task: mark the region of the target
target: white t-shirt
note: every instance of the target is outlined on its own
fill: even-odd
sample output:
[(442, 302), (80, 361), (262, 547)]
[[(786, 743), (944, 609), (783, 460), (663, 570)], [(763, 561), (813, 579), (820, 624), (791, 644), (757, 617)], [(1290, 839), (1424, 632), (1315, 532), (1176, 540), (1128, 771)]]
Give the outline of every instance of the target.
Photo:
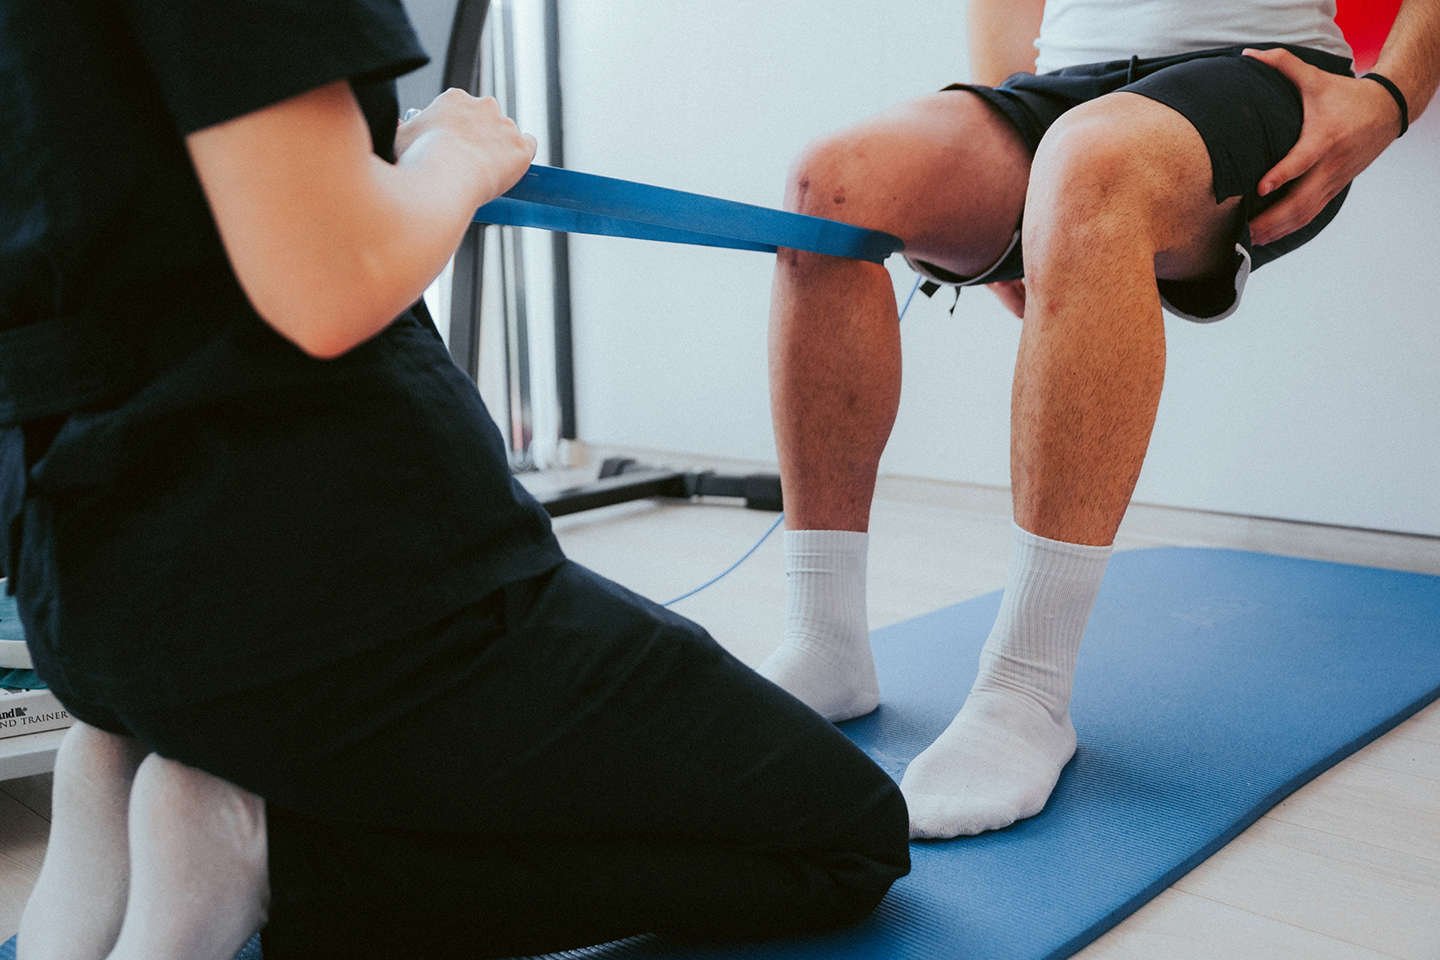
[(1286, 43), (1309, 47), (1351, 59), (1352, 53), (1335, 21), (1336, 0), (1046, 0), (1038, 48), (1037, 72), (1042, 73), (1079, 64), (1169, 55), (1213, 48), (1267, 42)]

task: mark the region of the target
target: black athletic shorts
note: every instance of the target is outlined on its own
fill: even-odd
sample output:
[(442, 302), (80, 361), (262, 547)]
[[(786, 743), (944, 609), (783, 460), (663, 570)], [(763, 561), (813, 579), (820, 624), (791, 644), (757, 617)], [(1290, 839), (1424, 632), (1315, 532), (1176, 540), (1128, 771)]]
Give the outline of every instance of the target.
[[(1015, 127), (1033, 154), (1051, 124), (1072, 107), (1116, 91), (1135, 92), (1173, 108), (1188, 119), (1200, 134), (1210, 155), (1217, 203), (1236, 196), (1242, 198), (1233, 275), (1190, 281), (1157, 280), (1165, 307), (1183, 318), (1205, 322), (1222, 319), (1235, 311), (1250, 271), (1310, 241), (1335, 217), (1348, 192), (1348, 184), (1308, 225), (1263, 247), (1252, 245), (1247, 222), (1284, 195), (1283, 189), (1261, 199), (1255, 191), (1261, 178), (1287, 154), (1300, 135), (1304, 107), (1298, 89), (1277, 70), (1254, 58), (1242, 56), (1243, 45), (1165, 57), (1080, 65), (1040, 75), (1016, 73), (996, 87), (956, 84), (945, 89), (973, 91), (999, 110)], [(960, 286), (1015, 279), (1024, 275), (1023, 256), (1018, 229), (1009, 249), (990, 269), (970, 279), (910, 258), (911, 266), (932, 280)], [(1271, 43), (1251, 45), (1259, 50), (1283, 46), (1308, 63), (1330, 73), (1352, 76), (1350, 60), (1312, 49)]]

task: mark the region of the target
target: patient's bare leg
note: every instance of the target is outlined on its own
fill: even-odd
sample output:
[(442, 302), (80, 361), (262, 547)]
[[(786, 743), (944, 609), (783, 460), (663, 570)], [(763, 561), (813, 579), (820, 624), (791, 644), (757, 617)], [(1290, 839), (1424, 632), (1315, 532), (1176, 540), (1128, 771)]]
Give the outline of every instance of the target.
[(1185, 279), (1208, 275), (1231, 256), (1238, 220), (1236, 202), (1215, 203), (1207, 148), (1194, 127), (1175, 110), (1135, 94), (1121, 92), (1075, 107), (1051, 128), (1036, 153), (1025, 215), (1026, 305), (1012, 409), (1012, 474), (1016, 524), (1006, 593), (969, 696), (952, 725), (908, 767), (903, 782), (914, 837), (942, 838), (997, 829), (1041, 811), (1077, 743), (1068, 708), (1078, 651), (1115, 535), (1141, 469), (1160, 397), (1165, 363), (1164, 330), (1156, 278)]
[[(872, 711), (879, 700), (864, 608), (868, 517), (879, 461), (894, 421), (900, 394), (900, 335), (892, 281), (885, 267), (861, 261), (783, 250), (777, 258), (771, 309), (770, 366), (773, 415), (786, 501), (787, 612), (784, 642), (758, 671), (833, 721), (843, 720)], [(1022, 212), (1030, 163), (1028, 150), (1008, 122), (971, 92), (949, 91), (916, 99), (813, 144), (795, 161), (787, 187), (786, 208), (894, 233), (905, 241), (907, 253), (964, 276), (982, 274), (1008, 247)]]

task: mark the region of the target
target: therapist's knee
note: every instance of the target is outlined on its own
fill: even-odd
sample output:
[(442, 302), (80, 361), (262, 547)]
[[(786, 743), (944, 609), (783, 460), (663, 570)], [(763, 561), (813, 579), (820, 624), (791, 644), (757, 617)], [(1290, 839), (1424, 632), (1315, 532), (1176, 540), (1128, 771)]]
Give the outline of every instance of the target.
[(823, 865), (834, 890), (834, 914), (827, 918), (829, 925), (849, 925), (861, 920), (874, 910), (894, 883), (910, 871), (909, 816), (903, 796), (895, 783), (884, 776), (884, 782), (875, 789), (865, 804), (865, 816), (857, 821), (860, 825), (853, 836), (853, 848), (834, 852), (825, 857)]

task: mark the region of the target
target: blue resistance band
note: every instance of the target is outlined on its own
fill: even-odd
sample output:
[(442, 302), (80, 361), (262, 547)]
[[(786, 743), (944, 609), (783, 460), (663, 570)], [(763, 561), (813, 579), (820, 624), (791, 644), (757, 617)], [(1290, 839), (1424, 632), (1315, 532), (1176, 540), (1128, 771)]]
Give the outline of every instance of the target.
[(478, 223), (532, 227), (548, 230), (770, 252), (782, 247), (880, 263), (904, 246), (899, 237), (835, 221), (669, 189), (537, 164), (531, 166), (522, 179), (501, 197), (479, 208), (473, 219)]

